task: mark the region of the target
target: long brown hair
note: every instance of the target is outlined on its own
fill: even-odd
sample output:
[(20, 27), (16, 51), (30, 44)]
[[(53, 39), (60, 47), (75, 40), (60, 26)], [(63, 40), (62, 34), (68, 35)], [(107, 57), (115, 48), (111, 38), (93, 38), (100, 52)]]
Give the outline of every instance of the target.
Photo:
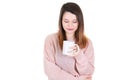
[(76, 42), (75, 43), (79, 45), (80, 48), (85, 48), (88, 41), (85, 35), (84, 34), (84, 23), (83, 16), (82, 12), (80, 8), (76, 3), (70, 2), (68, 3), (63, 4), (62, 8), (61, 9), (59, 19), (59, 27), (58, 36), (59, 44), (62, 50), (63, 42), (63, 40), (66, 40), (66, 36), (65, 32), (63, 28), (62, 22), (63, 14), (66, 12), (70, 12), (75, 15), (76, 15), (78, 22), (78, 28), (75, 32), (75, 36), (74, 34)]

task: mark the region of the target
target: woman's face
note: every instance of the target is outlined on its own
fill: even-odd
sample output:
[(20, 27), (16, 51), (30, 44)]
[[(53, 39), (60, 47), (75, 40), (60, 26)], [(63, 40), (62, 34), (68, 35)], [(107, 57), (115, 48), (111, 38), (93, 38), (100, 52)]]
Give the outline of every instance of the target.
[(74, 34), (78, 27), (78, 21), (76, 15), (73, 14), (69, 12), (65, 12), (63, 15), (62, 22), (63, 29), (65, 30), (66, 34)]

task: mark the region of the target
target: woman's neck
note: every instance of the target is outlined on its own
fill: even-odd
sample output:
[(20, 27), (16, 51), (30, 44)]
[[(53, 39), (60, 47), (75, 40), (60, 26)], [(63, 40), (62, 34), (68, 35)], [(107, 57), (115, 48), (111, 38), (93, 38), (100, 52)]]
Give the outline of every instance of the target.
[(66, 34), (66, 37), (68, 41), (75, 41), (74, 35), (72, 34)]

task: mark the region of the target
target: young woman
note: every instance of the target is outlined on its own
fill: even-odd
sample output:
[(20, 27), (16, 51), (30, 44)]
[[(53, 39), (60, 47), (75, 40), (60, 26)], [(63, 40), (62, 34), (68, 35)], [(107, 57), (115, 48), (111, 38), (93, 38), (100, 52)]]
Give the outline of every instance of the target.
[[(83, 15), (81, 10), (79, 6), (75, 3), (69, 2), (70, 3), (65, 3), (62, 7), (60, 12), (59, 23), (59, 31), (56, 33), (51, 34), (47, 36), (45, 40), (44, 51), (44, 66), (45, 72), (48, 77), (48, 80), (92, 80), (92, 75), (94, 71), (94, 53), (93, 46), (91, 40), (87, 38), (84, 34), (84, 24)], [(63, 52), (63, 41), (65, 40), (69, 41), (73, 41), (80, 47), (73, 46), (72, 48), (71, 46), (71, 51), (74, 52), (72, 55), (63, 55), (62, 50)]]

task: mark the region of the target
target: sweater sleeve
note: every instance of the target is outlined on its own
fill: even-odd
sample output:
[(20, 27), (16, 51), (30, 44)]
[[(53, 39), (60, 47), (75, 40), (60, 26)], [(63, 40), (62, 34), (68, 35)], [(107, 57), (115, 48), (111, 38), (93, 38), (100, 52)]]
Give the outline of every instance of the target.
[(60, 68), (60, 67), (56, 65), (54, 55), (55, 55), (55, 51), (54, 48), (55, 50), (54, 46), (55, 48), (54, 43), (53, 39), (55, 38), (47, 37), (45, 41), (44, 48), (44, 70), (49, 79), (54, 80), (78, 80), (79, 78), (72, 75), (73, 74), (68, 73)]
[(85, 50), (84, 52), (79, 53), (79, 55), (75, 56), (76, 64), (77, 71), (78, 71), (80, 75), (87, 75), (91, 78), (94, 71), (94, 51), (93, 46), (91, 40), (88, 40), (88, 45)]

